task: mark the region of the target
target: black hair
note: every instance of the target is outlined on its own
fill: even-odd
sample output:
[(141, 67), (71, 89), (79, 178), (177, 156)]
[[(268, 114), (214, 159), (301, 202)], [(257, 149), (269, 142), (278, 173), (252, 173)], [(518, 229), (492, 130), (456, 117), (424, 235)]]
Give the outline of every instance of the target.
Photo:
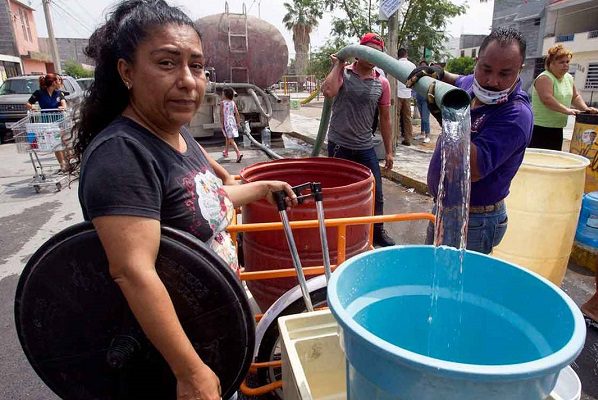
[(480, 46), (479, 53), (480, 54), (484, 53), (483, 52), (490, 43), (496, 40), (502, 48), (510, 44), (516, 42), (519, 48), (523, 63), (525, 59), (526, 49), (526, 42), (521, 33), (517, 30), (513, 28), (509, 27), (499, 27), (491, 32), (489, 35), (484, 38)]
[(154, 27), (172, 24), (191, 27), (200, 35), (197, 28), (191, 19), (178, 8), (170, 6), (163, 0), (125, 0), (116, 5), (112, 12), (108, 16), (106, 22), (94, 31), (84, 52), (89, 57), (94, 60), (96, 65), (94, 75), (95, 79), (81, 105), (79, 117), (73, 129), (75, 134), (73, 162), (74, 170), (79, 166), (84, 152), (92, 140), (96, 136), (113, 120), (122, 113), (129, 103), (129, 93), (118, 72), (117, 65), (120, 58), (132, 63), (136, 49), (147, 37)]
[(232, 100), (234, 97), (234, 91), (231, 87), (227, 86), (223, 88), (223, 93), (225, 97), (229, 100)]
[(398, 51), (398, 58), (403, 58), (407, 57), (408, 53), (406, 49), (404, 48), (399, 48)]

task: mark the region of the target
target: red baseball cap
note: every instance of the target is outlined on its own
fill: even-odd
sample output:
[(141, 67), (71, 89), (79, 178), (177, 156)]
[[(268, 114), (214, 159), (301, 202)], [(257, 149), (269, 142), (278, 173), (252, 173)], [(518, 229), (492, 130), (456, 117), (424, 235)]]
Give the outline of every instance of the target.
[(365, 45), (369, 43), (372, 43), (379, 46), (384, 50), (384, 42), (381, 36), (375, 33), (369, 33), (364, 34), (360, 40), (360, 45)]

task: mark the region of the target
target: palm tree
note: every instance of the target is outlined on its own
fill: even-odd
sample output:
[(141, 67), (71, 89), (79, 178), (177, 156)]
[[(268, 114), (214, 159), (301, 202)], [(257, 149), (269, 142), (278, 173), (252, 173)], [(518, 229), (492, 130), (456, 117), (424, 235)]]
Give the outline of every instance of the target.
[(293, 32), (293, 39), (295, 51), (295, 62), (297, 74), (304, 75), (307, 68), (310, 43), (310, 34), (314, 28), (318, 25), (319, 19), (322, 18), (322, 7), (319, 0), (293, 0), (292, 3), (284, 3), (287, 12), (283, 19), (286, 28)]

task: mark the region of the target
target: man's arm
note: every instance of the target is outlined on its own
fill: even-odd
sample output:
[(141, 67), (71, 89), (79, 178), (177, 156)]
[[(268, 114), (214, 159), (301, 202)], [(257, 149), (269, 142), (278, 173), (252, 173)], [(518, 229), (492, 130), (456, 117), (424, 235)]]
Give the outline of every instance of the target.
[(442, 80), (444, 82), (453, 85), (456, 83), (457, 79), (461, 77), (461, 75), (455, 74), (448, 72), (445, 69), (444, 74)]
[(392, 137), (392, 133), (390, 113), (390, 106), (379, 106), (380, 125), (380, 129), (384, 144), (385, 150), (385, 168), (389, 170), (392, 169), (393, 165)]
[(478, 162), (478, 149), (476, 145), (472, 142), (470, 145), (470, 164), (471, 182), (476, 182), (482, 179), (484, 177), (482, 176), (481, 176), (479, 167)]
[(528, 108), (523, 106), (515, 108), (507, 113), (493, 118), (487, 122), (479, 133), (471, 142), (470, 151), (471, 182), (475, 182), (480, 180), (487, 176), (500, 167), (516, 153), (525, 149), (530, 136), (533, 124), (533, 118), (531, 112)]
[(334, 54), (330, 56), (333, 63), (333, 67), (325, 79), (322, 85), (322, 92), (325, 97), (330, 98), (335, 97), (343, 83), (343, 74), (346, 62), (339, 60)]

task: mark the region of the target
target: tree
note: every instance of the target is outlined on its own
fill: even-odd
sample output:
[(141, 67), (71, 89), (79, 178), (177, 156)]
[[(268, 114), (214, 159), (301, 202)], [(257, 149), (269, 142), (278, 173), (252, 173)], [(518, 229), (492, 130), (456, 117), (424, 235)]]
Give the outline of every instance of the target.
[(312, 31), (318, 24), (320, 18), (322, 18), (323, 11), (320, 0), (293, 0), (292, 3), (284, 3), (287, 12), (283, 19), (286, 28), (292, 32), (295, 51), (295, 56), (297, 73), (302, 75), (305, 74), (308, 62), (309, 49), (310, 45), (310, 35)]
[(348, 44), (348, 42), (344, 40), (336, 38), (337, 39), (330, 39), (320, 48), (315, 52), (311, 52), (309, 63), (306, 72), (311, 75), (315, 75), (316, 79), (324, 79), (331, 69), (331, 64), (330, 55), (337, 52)]
[(70, 60), (65, 63), (64, 69), (64, 73), (75, 78), (85, 78), (94, 76), (94, 72), (90, 70), (85, 69), (82, 65), (73, 60)]
[[(416, 62), (423, 58), (424, 48), (435, 54), (441, 54), (443, 45), (446, 39), (445, 30), (450, 19), (464, 13), (467, 7), (453, 4), (452, 0), (405, 0), (399, 12), (399, 23), (398, 41), (399, 47), (406, 47), (409, 51), (409, 57)], [(382, 33), (386, 27), (386, 22), (377, 22), (378, 2), (373, 2), (369, 0), (344, 0), (340, 2), (336, 0), (323, 0), (326, 7), (331, 10), (341, 10), (346, 14), (346, 18), (334, 17), (332, 23), (332, 35), (337, 37), (350, 39), (354, 41), (365, 33), (370, 31)], [(391, 52), (397, 54), (395, 50)]]
[(461, 75), (467, 75), (472, 73), (474, 68), (475, 63), (475, 59), (471, 57), (458, 57), (460, 58), (455, 58), (447, 61), (445, 69), (450, 72)]

